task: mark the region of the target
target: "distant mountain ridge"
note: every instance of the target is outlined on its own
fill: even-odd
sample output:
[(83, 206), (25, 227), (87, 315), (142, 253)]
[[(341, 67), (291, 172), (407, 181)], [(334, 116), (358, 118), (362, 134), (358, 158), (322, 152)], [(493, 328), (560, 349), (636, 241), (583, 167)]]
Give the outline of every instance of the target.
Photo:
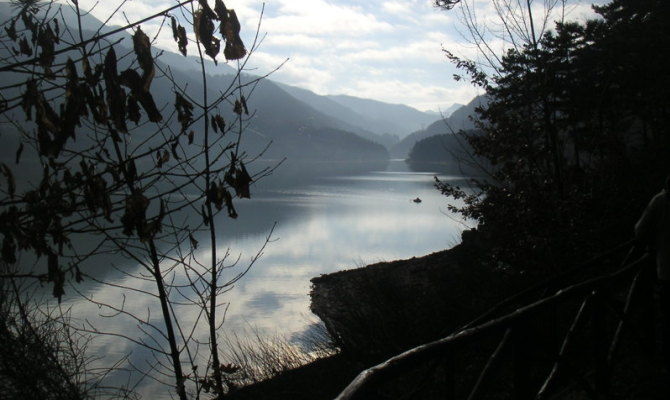
[(326, 96), (319, 95), (306, 89), (284, 84), (278, 82), (274, 82), (282, 89), (297, 99), (302, 101), (311, 107), (339, 121), (343, 127), (348, 129), (367, 139), (383, 145), (387, 148), (389, 148), (400, 140), (396, 135), (384, 134), (382, 130), (376, 128), (374, 121), (335, 101)]
[(426, 128), (412, 133), (393, 146), (390, 150), (391, 156), (397, 158), (404, 158), (408, 157), (411, 150), (416, 143), (431, 136), (456, 133), (460, 130), (470, 130), (475, 128), (475, 124), (473, 120), (476, 116), (475, 108), (486, 104), (486, 97), (483, 95), (479, 95), (466, 105), (461, 107), (456, 110), (447, 118), (441, 118), (431, 124)]
[[(426, 130), (432, 129), (436, 117), (434, 113), (420, 111), (408, 106), (343, 95), (319, 95), (308, 90), (264, 79), (256, 87), (248, 100), (249, 108), (256, 112), (242, 139), (243, 148), (250, 154), (256, 154), (272, 144), (262, 157), (270, 159), (288, 158), (289, 162), (310, 160), (346, 162), (352, 161), (378, 163), (389, 159), (388, 150), (408, 141), (405, 137), (411, 132), (421, 132), (422, 128), (432, 123)], [(171, 69), (177, 81), (188, 84), (188, 92), (197, 98), (203, 87), (198, 81), (201, 60), (190, 55), (186, 57), (163, 49), (154, 48), (154, 53), (162, 53), (156, 62), (162, 69)], [(209, 59), (204, 60), (209, 79), (210, 98), (215, 98), (235, 77), (235, 70), (220, 57), (218, 67)], [(157, 78), (152, 86), (156, 100), (164, 106), (171, 106), (174, 96), (171, 86)], [(96, 31), (106, 32), (118, 27), (105, 26), (90, 14), (82, 16), (85, 37), (92, 37)], [(113, 40), (122, 39), (121, 44), (125, 51), (132, 52), (132, 38), (126, 31), (113, 35)], [(77, 23), (72, 10), (65, 6), (62, 13), (69, 24)], [(0, 11), (5, 15), (12, 15), (9, 3), (0, 0)], [(227, 119), (233, 119), (232, 110), (224, 106), (221, 115)], [(257, 77), (243, 74), (242, 81), (251, 81)], [(3, 79), (15, 79), (11, 74), (3, 75)]]
[(326, 97), (367, 117), (374, 125), (370, 125), (383, 134), (386, 133), (403, 138), (416, 129), (420, 129), (434, 121), (434, 116), (428, 113), (423, 112), (406, 105), (400, 104), (394, 104), (346, 95), (327, 95)]

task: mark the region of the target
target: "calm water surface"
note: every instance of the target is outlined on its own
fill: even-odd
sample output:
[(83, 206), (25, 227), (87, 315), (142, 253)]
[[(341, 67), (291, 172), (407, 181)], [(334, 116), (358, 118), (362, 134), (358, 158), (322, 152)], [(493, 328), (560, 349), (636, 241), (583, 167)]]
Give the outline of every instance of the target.
[[(219, 252), (229, 251), (227, 266), (239, 258), (237, 266), (225, 272), (231, 277), (240, 271), (260, 249), (275, 222), (276, 227), (260, 258), (249, 271), (222, 299), (228, 306), (222, 331), (224, 335), (234, 332), (243, 333), (253, 328), (269, 334), (279, 334), (289, 337), (305, 330), (316, 318), (309, 310), (310, 279), (321, 274), (358, 267), (371, 263), (419, 256), (451, 247), (459, 242), (464, 225), (446, 210), (446, 198), (440, 195), (433, 186), (433, 174), (409, 172), (403, 162), (392, 161), (386, 171), (371, 172), (362, 175), (329, 177), (306, 185), (294, 184), (290, 190), (258, 189), (251, 200), (239, 200), (237, 206), (240, 216), (236, 221), (222, 217), (218, 222), (219, 233), (223, 239)], [(142, 316), (159, 325), (161, 321), (155, 298), (89, 282), (83, 293), (96, 301), (109, 303)], [(101, 331), (122, 333), (132, 338), (150, 343), (141, 330), (151, 331), (150, 327), (144, 326), (127, 317), (106, 318), (99, 315), (112, 315), (111, 311), (75, 297), (68, 302), (75, 307), (76, 315), (85, 315)], [(147, 353), (130, 341), (113, 336), (94, 339), (90, 350), (107, 357), (120, 358), (132, 351), (130, 359), (139, 364), (146, 363)], [(104, 277), (108, 281), (153, 292), (153, 285), (119, 273)], [(177, 313), (185, 324), (196, 322), (196, 313), (185, 307)], [(198, 248), (203, 261), (208, 258), (208, 248)], [(158, 383), (147, 381), (143, 384), (145, 393)], [(136, 273), (140, 270), (130, 266), (130, 272)], [(422, 203), (411, 202), (418, 196)], [(173, 299), (180, 299), (179, 295), (173, 292)]]

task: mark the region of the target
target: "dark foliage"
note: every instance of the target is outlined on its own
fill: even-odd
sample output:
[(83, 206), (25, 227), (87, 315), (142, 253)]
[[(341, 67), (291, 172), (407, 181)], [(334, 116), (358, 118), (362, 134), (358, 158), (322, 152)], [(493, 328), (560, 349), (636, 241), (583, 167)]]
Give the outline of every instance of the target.
[[(479, 222), (480, 230), (492, 243), (495, 261), (529, 271), (543, 271), (560, 269), (630, 236), (633, 223), (652, 194), (659, 190), (670, 165), (670, 142), (668, 132), (670, 101), (668, 97), (670, 57), (670, 28), (667, 23), (670, 12), (667, 2), (654, 0), (644, 1), (617, 0), (595, 10), (604, 18), (583, 24), (571, 23), (558, 24), (554, 32), (548, 32), (534, 45), (530, 44), (519, 50), (511, 50), (503, 57), (501, 74), (489, 83), (481, 83), (491, 100), (488, 106), (479, 109), (480, 125), (484, 135), (470, 136), (469, 142), (477, 154), (490, 160), (492, 179), (475, 183), (480, 193), (473, 195), (441, 181), (436, 185), (444, 194), (465, 200), (465, 206), (451, 208)], [(476, 83), (481, 80), (470, 64), (461, 64)]]
[(439, 171), (444, 173), (465, 176), (476, 176), (481, 173), (484, 166), (485, 160), (474, 158), (473, 151), (466, 139), (467, 135), (473, 136), (477, 134), (476, 130), (454, 134), (442, 134), (427, 137), (416, 142), (412, 148), (406, 161), (413, 170)]
[[(0, 271), (0, 285), (26, 281), (51, 284), (53, 296), (61, 302), (68, 281), (81, 282), (92, 259), (101, 260), (111, 269), (113, 262), (104, 256), (114, 253), (143, 267), (142, 279), (151, 279), (155, 285), (153, 297), (160, 306), (163, 326), (155, 331), (159, 340), (140, 328), (152, 344), (148, 346), (125, 332), (113, 333), (161, 356), (162, 377), (172, 376), (176, 397), (186, 400), (188, 384), (198, 396), (205, 389), (224, 394), (222, 376), (228, 372), (217, 353), (217, 296), (233, 284), (221, 278), (214, 218), (225, 204), (229, 217), (237, 217), (232, 197), (249, 198), (253, 180), (247, 169), (247, 155), (237, 151), (245, 123), (240, 115), (227, 124), (220, 115), (228, 104), (238, 103), (249, 114), (240, 81), (208, 98), (205, 66), (201, 65), (202, 100), (196, 98), (163, 63), (156, 62), (157, 52), (137, 21), (113, 30), (98, 21), (92, 35), (81, 21), (89, 17), (75, 0), (66, 6), (50, 1), (19, 0), (0, 32), (1, 114), (4, 139), (16, 144), (16, 166), (0, 162), (0, 234), (2, 238), (1, 264), (13, 267)], [(28, 316), (20, 313), (20, 321), (0, 314), (0, 336), (9, 347), (0, 357), (4, 374), (18, 373), (7, 385), (21, 384), (28, 370), (35, 376), (35, 389), (47, 393), (29, 398), (73, 398), (66, 378), (78, 379), (87, 372), (84, 366), (63, 376), (63, 348), (52, 341), (62, 337), (66, 346), (70, 337), (66, 320), (61, 336), (43, 335), (33, 330)], [(204, 0), (198, 1), (197, 11), (188, 12), (188, 0), (141, 20), (171, 19), (173, 37), (180, 52), (185, 55), (187, 45), (196, 50), (202, 63), (203, 53), (215, 60), (221, 50), (221, 41), (226, 42), (225, 59), (234, 61), (247, 55), (235, 13), (216, 0), (216, 14)], [(208, 347), (209, 355), (198, 373), (190, 346), (196, 339), (182, 332), (170, 298), (175, 267), (164, 268), (167, 256), (188, 272), (201, 268), (196, 279), (189, 278), (189, 294), (180, 291), (183, 303), (199, 308), (205, 316), (194, 323), (209, 327), (208, 340), (198, 340), (196, 347)], [(197, 244), (193, 234), (207, 225), (211, 242), (211, 266), (174, 255), (192, 253)], [(152, 323), (126, 310), (125, 302), (117, 308), (112, 304), (98, 304), (135, 319), (142, 327)], [(192, 18), (196, 41), (188, 44), (185, 28), (177, 21)], [(104, 334), (88, 323), (78, 329), (91, 334)], [(175, 224), (178, 214), (181, 221), (201, 210), (201, 218)], [(214, 114), (216, 136), (210, 134), (209, 115)], [(12, 387), (6, 389), (29, 393), (30, 388)], [(124, 40), (132, 43), (132, 49), (116, 45)], [(184, 374), (186, 353), (193, 357)], [(41, 179), (31, 179), (35, 170), (41, 171)], [(174, 110), (165, 101), (175, 96)], [(180, 11), (182, 16), (172, 18), (168, 13)], [(0, 307), (7, 295), (0, 291)], [(244, 84), (255, 87), (257, 79)], [(22, 371), (11, 371), (10, 363)], [(133, 291), (132, 284), (122, 289)], [(235, 128), (235, 135), (225, 135)], [(44, 305), (35, 308), (42, 313)]]
[[(89, 382), (85, 382), (83, 372), (88, 361), (83, 354), (84, 347), (81, 337), (75, 335), (62, 324), (62, 320), (55, 319), (44, 310), (40, 312), (19, 297), (17, 288), (7, 282), (0, 281), (0, 360), (0, 395), (3, 399), (47, 400), (75, 400), (91, 398)], [(6, 272), (6, 265), (0, 263), (0, 272)]]

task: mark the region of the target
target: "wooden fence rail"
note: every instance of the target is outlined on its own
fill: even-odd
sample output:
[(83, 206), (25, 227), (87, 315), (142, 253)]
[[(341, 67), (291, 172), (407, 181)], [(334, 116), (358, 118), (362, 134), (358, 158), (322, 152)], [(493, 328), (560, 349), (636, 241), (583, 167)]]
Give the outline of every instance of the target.
[[(612, 273), (608, 273), (562, 288), (551, 294), (499, 317), (483, 322), (481, 317), (476, 325), (468, 324), (465, 328), (441, 339), (413, 348), (361, 372), (339, 395), (335, 400), (371, 399), (375, 389), (430, 363), (443, 366), (441, 370), (444, 395), (439, 398), (454, 399), (457, 393), (461, 393), (460, 399), (477, 400), (485, 393), (488, 380), (493, 373), (501, 368), (507, 352), (511, 347), (511, 384), (513, 388), (513, 398), (520, 400), (545, 399), (551, 396), (553, 390), (569, 383), (577, 385), (594, 400), (606, 398), (609, 391), (611, 373), (623, 331), (631, 328), (633, 304), (640, 301), (652, 301), (650, 256), (646, 254), (634, 261), (627, 263), (629, 252), (624, 266)], [(496, 337), (497, 341), (492, 352), (475, 378), (471, 388), (457, 391), (455, 387), (460, 383), (456, 376), (467, 367), (454, 365), (456, 357), (465, 345), (474, 345)], [(530, 343), (540, 336), (537, 320), (551, 325), (542, 327), (544, 334), (556, 335), (545, 339), (540, 352), (550, 357), (548, 367), (543, 376), (535, 377), (537, 369), (531, 355)], [(591, 357), (582, 356), (583, 360), (575, 360), (568, 356), (578, 337), (582, 340), (585, 335), (590, 338)], [(567, 322), (565, 328), (558, 329), (557, 309), (572, 307), (576, 304), (576, 312)], [(651, 323), (640, 324), (645, 332), (637, 333), (647, 339), (654, 336), (653, 314)], [(574, 365), (585, 360), (592, 360), (592, 367), (587, 371)], [(625, 292), (623, 306), (615, 297), (615, 292)], [(615, 329), (608, 329), (610, 320), (614, 320)]]

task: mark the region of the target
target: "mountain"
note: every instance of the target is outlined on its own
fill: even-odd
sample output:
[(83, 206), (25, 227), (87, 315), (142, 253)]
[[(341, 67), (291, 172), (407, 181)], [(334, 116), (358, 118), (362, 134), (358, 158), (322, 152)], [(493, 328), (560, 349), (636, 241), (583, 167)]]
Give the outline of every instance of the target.
[(327, 96), (319, 95), (306, 89), (279, 83), (276, 84), (281, 88), (294, 97), (308, 104), (313, 108), (325, 114), (342, 122), (348, 129), (356, 132), (361, 136), (372, 141), (379, 143), (389, 148), (399, 141), (398, 136), (389, 133), (379, 126), (378, 122), (341, 104)]
[(406, 105), (392, 104), (374, 100), (342, 95), (320, 95), (305, 89), (283, 84), (279, 84), (281, 88), (298, 99), (307, 103), (312, 107), (334, 118), (344, 121), (350, 126), (360, 131), (362, 136), (382, 144), (390, 148), (401, 138), (435, 120), (436, 113), (422, 112)]
[(431, 110), (425, 111), (425, 113), (436, 116), (437, 117), (443, 117), (448, 118), (455, 111), (464, 106), (463, 104), (457, 103), (453, 103), (452, 105), (443, 110), (437, 110), (439, 111)]
[(457, 110), (465, 106), (465, 105), (457, 103), (455, 103), (446, 109), (442, 111), (442, 113), (445, 117), (449, 117)]
[(435, 116), (415, 109), (406, 105), (396, 104), (392, 104), (374, 100), (361, 98), (345, 95), (327, 95), (326, 97), (355, 112), (366, 117), (370, 124), (366, 129), (372, 130), (377, 133), (395, 135), (401, 138), (418, 129), (422, 129), (435, 120)]
[[(274, 142), (265, 156), (269, 158), (282, 158), (318, 161), (322, 160), (337, 161), (355, 161), (388, 159), (388, 153), (382, 145), (362, 137), (360, 131), (347, 129), (346, 124), (313, 108), (282, 90), (276, 83), (269, 80), (262, 80), (256, 87), (248, 102), (250, 110), (256, 110), (249, 129), (254, 135), (248, 135), (243, 139), (245, 147), (252, 152), (261, 150), (270, 139)], [(221, 83), (225, 82), (225, 76), (218, 79)]]
[[(275, 160), (287, 158), (287, 164), (312, 161), (328, 162), (332, 169), (337, 163), (347, 164), (346, 168), (368, 168), (366, 163), (371, 162), (377, 167), (388, 160), (388, 152), (382, 145), (374, 142), (376, 135), (357, 126), (322, 112), (288, 93), (272, 81), (265, 79), (246, 90), (248, 106), (253, 115), (242, 137), (242, 149), (252, 156), (257, 155), (271, 145), (262, 158)], [(196, 99), (202, 98), (203, 85), (200, 81), (199, 60), (194, 57), (186, 57), (158, 49), (152, 49), (163, 54), (156, 61), (159, 70), (171, 70), (175, 81), (187, 88), (187, 94)], [(230, 85), (236, 77), (233, 69), (227, 66), (221, 56), (215, 75), (212, 62), (208, 60), (204, 62), (208, 73), (208, 98), (214, 99)], [(159, 110), (172, 110), (175, 97), (172, 85), (166, 78), (157, 77), (152, 83), (151, 90)], [(8, 160), (12, 159), (17, 147), (16, 132), (5, 131), (0, 137), (0, 143), (10, 145), (4, 146), (0, 156)], [(92, 37), (103, 23), (87, 14), (82, 20), (85, 37)], [(122, 32), (114, 35), (114, 39), (122, 39), (117, 48), (117, 54), (132, 53), (132, 38), (128, 33)], [(225, 121), (235, 120), (232, 105), (223, 101), (220, 111)], [(24, 77), (17, 73), (0, 73), (3, 82), (23, 82)], [(119, 70), (126, 69), (135, 58), (132, 54), (130, 57), (120, 57)], [(70, 8), (62, 7), (66, 22), (72, 24), (76, 21)], [(0, 11), (4, 15), (14, 14), (8, 3), (0, 2)], [(142, 126), (134, 134), (141, 136), (149, 133), (151, 126)], [(202, 131), (203, 126), (201, 122), (193, 126), (196, 136)], [(242, 75), (243, 83), (253, 81), (255, 77), (248, 75)], [(170, 129), (179, 131), (178, 123), (174, 120)], [(19, 95), (23, 87), (17, 87), (14, 91)], [(110, 31), (113, 27), (104, 27), (101, 32)], [(61, 55), (58, 60), (64, 60), (68, 55)], [(25, 118), (19, 112), (16, 118)], [(300, 168), (309, 172), (315, 169)], [(327, 172), (322, 168), (318, 173)], [(190, 46), (188, 50), (193, 51), (194, 47)]]
[[(438, 171), (445, 174), (475, 176), (480, 175), (485, 171), (488, 164), (486, 161), (474, 156), (472, 150), (464, 136), (452, 134), (438, 134), (419, 140), (412, 148), (406, 160), (412, 170), (417, 171), (435, 172)], [(469, 130), (466, 135), (474, 135), (478, 134), (478, 130)]]
[(479, 95), (466, 105), (461, 107), (455, 111), (446, 119), (440, 119), (434, 122), (424, 129), (413, 132), (395, 145), (390, 150), (391, 156), (398, 158), (406, 158), (412, 148), (418, 141), (436, 135), (457, 133), (460, 130), (468, 130), (476, 128), (473, 119), (476, 115), (475, 109), (485, 104), (486, 100), (485, 96)]
[[(308, 107), (307, 114), (320, 121), (317, 125), (330, 127), (337, 130), (350, 132), (373, 142), (381, 144), (388, 149), (410, 133), (434, 121), (435, 116), (404, 105), (392, 104), (349, 96), (322, 96), (302, 88), (273, 82), (275, 84), (270, 90), (281, 90), (301, 102), (300, 104), (290, 101), (288, 102), (299, 108), (290, 114), (297, 115)], [(190, 78), (192, 80), (200, 76), (200, 59), (191, 54), (194, 50), (194, 46), (188, 46), (189, 55), (185, 57), (179, 54), (165, 50), (153, 49), (160, 53), (160, 61), (172, 70), (189, 74), (198, 73)], [(103, 33), (116, 29), (119, 26), (106, 26), (90, 14), (84, 14), (81, 19), (85, 38), (92, 37), (98, 30)], [(225, 80), (236, 73), (235, 69), (226, 64), (221, 54), (217, 67), (209, 57), (204, 60), (206, 70), (209, 75), (219, 77)], [(71, 7), (64, 7), (62, 12), (65, 22), (70, 26), (76, 26), (77, 19)], [(121, 44), (128, 47), (132, 46), (132, 39), (126, 31), (112, 35), (113, 40), (122, 40)], [(0, 10), (4, 16), (14, 14), (8, 2), (0, 1)], [(265, 103), (265, 106), (272, 108), (278, 105)], [(311, 114), (313, 110), (320, 112), (319, 116)], [(283, 96), (273, 94), (272, 97), (278, 99)], [(255, 79), (250, 75), (245, 75), (248, 80)], [(281, 109), (286, 110), (286, 106), (280, 106)], [(266, 78), (264, 82), (272, 81)]]

